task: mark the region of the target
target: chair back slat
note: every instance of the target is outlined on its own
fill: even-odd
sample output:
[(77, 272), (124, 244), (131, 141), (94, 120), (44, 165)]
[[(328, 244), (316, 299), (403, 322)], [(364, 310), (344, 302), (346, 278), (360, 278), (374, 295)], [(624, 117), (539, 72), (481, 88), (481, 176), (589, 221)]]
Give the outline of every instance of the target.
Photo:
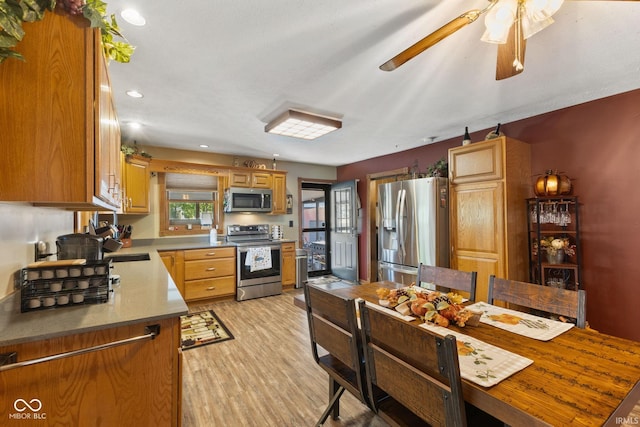
[[(341, 296), (308, 283), (304, 288), (306, 308), (313, 356), (315, 360), (329, 375), (331, 384), (336, 383), (343, 387), (365, 404), (370, 404), (366, 393), (364, 360), (360, 333), (357, 322), (355, 299)], [(321, 418), (323, 422), (331, 408), (337, 413), (341, 392), (337, 395), (335, 403), (331, 403)], [(336, 389), (332, 389), (331, 394), (334, 395)]]
[(358, 360), (354, 360), (353, 354), (354, 338), (351, 333), (321, 317), (317, 315), (313, 314), (313, 323), (314, 339), (315, 343), (334, 356), (351, 369), (357, 369)]
[(574, 291), (560, 288), (556, 288), (530, 283), (498, 278), (492, 275), (489, 282), (488, 303), (492, 304), (496, 300), (514, 304), (529, 308), (576, 319), (576, 326), (584, 328), (586, 324), (586, 292), (583, 290)]
[[(450, 335), (443, 338), (428, 331), (417, 328), (380, 310), (368, 306), (363, 302), (359, 302), (361, 319), (367, 383), (370, 391), (375, 385), (387, 393), (391, 398), (431, 425), (436, 426), (466, 426), (466, 420), (455, 337)], [(386, 407), (394, 407), (386, 401), (371, 403), (387, 416), (393, 418), (393, 414), (386, 412)]]
[(424, 264), (420, 264), (416, 282), (419, 287), (422, 282), (435, 284), (437, 289), (445, 292), (454, 291), (460, 291), (468, 293), (470, 302), (475, 302), (476, 292), (477, 272), (468, 272), (441, 267), (430, 266)]

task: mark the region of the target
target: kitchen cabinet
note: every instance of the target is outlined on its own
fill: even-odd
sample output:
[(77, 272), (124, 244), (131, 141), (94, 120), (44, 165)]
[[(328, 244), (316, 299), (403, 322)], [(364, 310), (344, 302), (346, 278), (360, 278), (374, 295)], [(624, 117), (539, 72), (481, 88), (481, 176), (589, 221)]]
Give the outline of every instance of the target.
[[(180, 403), (181, 389), (180, 317), (174, 317), (151, 321), (142, 321), (128, 325), (28, 342), (0, 347), (0, 354), (17, 352), (16, 362), (21, 362), (101, 346), (105, 347), (97, 350), (7, 370), (0, 373), (0, 401), (4, 402), (0, 409), (0, 415), (3, 426), (47, 425), (84, 426), (93, 425), (116, 426), (128, 425), (143, 426), (179, 426), (181, 422)], [(110, 345), (115, 342), (139, 337), (143, 338), (115, 346)], [(160, 331), (154, 338), (144, 337), (152, 330)]]
[[(530, 282), (548, 286), (577, 290), (582, 289), (581, 270), (581, 251), (579, 221), (579, 207), (577, 197), (543, 197), (531, 198), (527, 200), (529, 249), (529, 261), (530, 265), (529, 276)], [(553, 248), (551, 242), (557, 239), (556, 246), (562, 245), (562, 248)]]
[(168, 272), (175, 283), (176, 283), (177, 273), (177, 260), (176, 251), (158, 251), (160, 257)]
[(281, 253), (282, 263), (281, 278), (283, 286), (291, 286), (296, 284), (296, 257), (295, 242), (288, 242), (281, 245)]
[(530, 145), (506, 136), (449, 149), (450, 209), (451, 268), (478, 272), (476, 300), (487, 300), (489, 275), (523, 281), (528, 279), (526, 201), (531, 192)]
[(271, 214), (287, 214), (286, 201), (286, 173), (275, 173), (275, 171), (272, 175), (272, 210)]
[(182, 250), (183, 264), (183, 296), (186, 301), (235, 296), (236, 292), (236, 247), (211, 247), (206, 249)]
[(149, 181), (149, 160), (140, 156), (125, 156), (123, 163), (123, 180), (124, 184), (123, 193), (123, 212), (129, 214), (146, 214), (150, 212)]
[(243, 171), (231, 170), (229, 176), (229, 186), (234, 187), (259, 188), (263, 188), (272, 189), (272, 174), (263, 170), (257, 171)]
[(88, 21), (82, 17), (56, 13), (47, 13), (42, 21), (24, 24), (25, 36), (19, 48), (27, 61), (9, 59), (0, 66), (0, 119), (2, 126), (0, 141), (3, 151), (0, 161), (3, 177), (0, 181), (0, 200), (29, 202), (40, 205), (60, 207), (77, 210), (118, 209), (120, 205), (120, 132), (111, 92), (106, 61), (101, 50), (100, 30), (89, 27)]

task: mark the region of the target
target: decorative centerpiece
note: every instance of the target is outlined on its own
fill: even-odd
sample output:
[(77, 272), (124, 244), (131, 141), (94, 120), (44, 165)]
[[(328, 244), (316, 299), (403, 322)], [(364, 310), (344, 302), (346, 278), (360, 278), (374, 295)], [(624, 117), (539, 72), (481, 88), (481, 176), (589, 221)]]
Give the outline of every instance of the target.
[(388, 307), (393, 307), (397, 311), (404, 315), (414, 315), (419, 317), (426, 322), (430, 322), (443, 327), (448, 327), (451, 322), (462, 328), (466, 325), (477, 326), (481, 315), (482, 314), (465, 309), (461, 304), (463, 300), (462, 296), (454, 292), (444, 293), (437, 291), (427, 291), (416, 287), (413, 283), (410, 287), (398, 289), (379, 288), (375, 291), (378, 296), (380, 305)]
[(571, 244), (568, 238), (555, 238), (552, 236), (547, 237), (543, 237), (540, 242), (541, 247), (546, 253), (548, 264), (562, 264), (565, 259), (565, 255), (571, 256), (575, 256), (575, 245)]

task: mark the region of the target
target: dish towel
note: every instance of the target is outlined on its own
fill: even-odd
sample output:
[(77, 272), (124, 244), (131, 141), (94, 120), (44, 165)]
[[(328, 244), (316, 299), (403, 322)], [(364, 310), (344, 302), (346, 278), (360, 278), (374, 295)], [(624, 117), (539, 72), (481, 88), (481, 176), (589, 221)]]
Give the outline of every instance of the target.
[(247, 255), (245, 261), (245, 266), (249, 266), (251, 272), (268, 269), (272, 268), (271, 251), (270, 247), (251, 247), (247, 249)]

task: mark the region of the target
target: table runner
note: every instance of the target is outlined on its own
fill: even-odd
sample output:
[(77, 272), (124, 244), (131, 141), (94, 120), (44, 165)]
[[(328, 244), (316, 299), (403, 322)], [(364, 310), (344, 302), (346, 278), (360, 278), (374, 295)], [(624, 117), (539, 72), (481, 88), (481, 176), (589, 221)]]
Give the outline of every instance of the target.
[(467, 307), (468, 309), (482, 312), (483, 314), (480, 319), (481, 322), (487, 324), (527, 337), (543, 341), (548, 341), (565, 332), (575, 326), (571, 323), (567, 323), (553, 320), (505, 308), (496, 306), (483, 302), (479, 302)]
[(484, 387), (490, 387), (496, 384), (532, 364), (533, 360), (529, 359), (458, 332), (429, 323), (423, 323), (418, 326), (442, 336), (451, 335), (456, 336), (461, 377)]

